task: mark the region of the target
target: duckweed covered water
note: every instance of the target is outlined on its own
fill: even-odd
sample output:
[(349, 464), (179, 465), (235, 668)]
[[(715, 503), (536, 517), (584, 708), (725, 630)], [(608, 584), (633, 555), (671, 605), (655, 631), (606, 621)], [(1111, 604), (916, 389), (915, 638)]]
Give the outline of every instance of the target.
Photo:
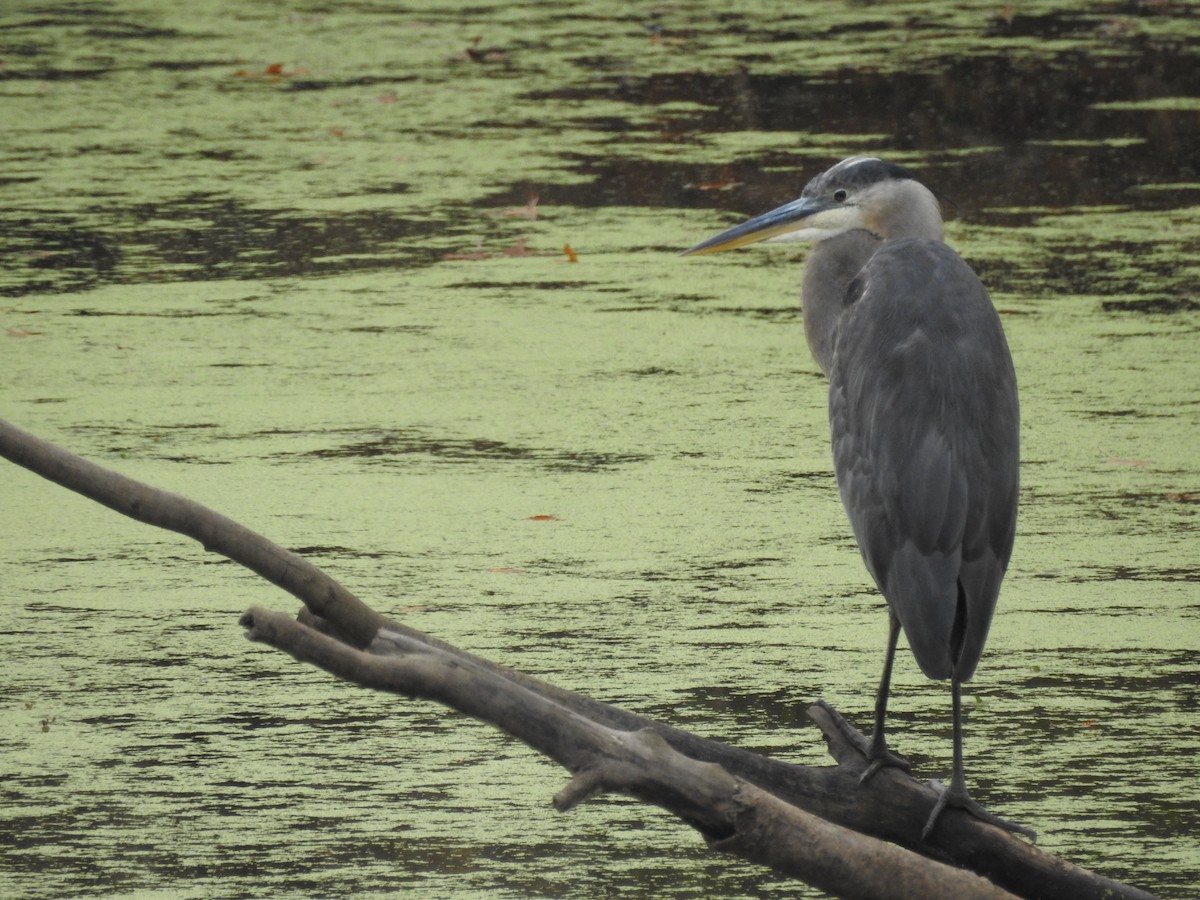
[[(1186, 4), (764, 3), (748, 12), (702, 4), (473, 4), (252, 5), (198, 0), (180, 9), (123, 1), (8, 5), (0, 18), (0, 398), (5, 418), (129, 475), (200, 500), (310, 557), (381, 610), (476, 653), (707, 735), (812, 765), (826, 762), (803, 708), (822, 696), (865, 725), (881, 663), (886, 618), (859, 560), (832, 481), (822, 380), (804, 345), (796, 298), (803, 250), (770, 248), (686, 261), (674, 253), (731, 221), (793, 197), (811, 174), (848, 153), (876, 153), (920, 169), (952, 205), (948, 236), (990, 285), (1013, 348), (1023, 397), (1023, 506), (1016, 549), (985, 659), (968, 693), (967, 769), (977, 795), (1000, 813), (1036, 827), (1047, 850), (1171, 898), (1198, 891), (1200, 602), (1197, 556), (1200, 280), (1200, 23)], [(243, 640), (236, 619), (248, 605), (294, 605), (248, 573), (9, 466), (0, 470), (5, 682), (0, 688), (0, 893), (9, 896), (291, 896), (314, 895), (755, 897), (797, 892), (794, 882), (709, 853), (683, 825), (618, 797), (559, 815), (548, 804), (565, 775), (521, 745), (437, 708), (353, 689)], [(894, 740), (924, 778), (945, 776), (950, 758), (949, 696), (902, 657), (894, 687)]]

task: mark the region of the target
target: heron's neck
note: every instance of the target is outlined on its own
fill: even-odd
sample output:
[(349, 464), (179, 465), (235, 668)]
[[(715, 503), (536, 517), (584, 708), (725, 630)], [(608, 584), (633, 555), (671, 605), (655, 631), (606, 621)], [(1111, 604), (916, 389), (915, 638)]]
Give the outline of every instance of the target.
[(883, 243), (875, 235), (865, 230), (855, 230), (844, 232), (815, 244), (806, 261), (802, 285), (802, 311), (806, 335), (811, 352), (824, 373), (828, 373), (831, 364), (838, 320), (845, 306), (847, 286)]
[(864, 217), (867, 227), (886, 240), (906, 238), (922, 238), (941, 241), (943, 237), (942, 217), (939, 203), (931, 191), (915, 180), (902, 180), (888, 183), (885, 195), (872, 205), (871, 214)]

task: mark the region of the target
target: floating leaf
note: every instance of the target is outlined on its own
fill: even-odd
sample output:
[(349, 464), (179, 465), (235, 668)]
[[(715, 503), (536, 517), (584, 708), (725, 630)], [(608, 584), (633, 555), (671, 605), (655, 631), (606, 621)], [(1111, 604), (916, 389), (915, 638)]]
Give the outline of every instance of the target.
[(538, 202), (539, 198), (537, 194), (533, 194), (528, 202), (525, 206), (502, 209), (494, 213), (494, 215), (503, 216), (523, 217), (532, 220), (536, 220), (538, 209)]

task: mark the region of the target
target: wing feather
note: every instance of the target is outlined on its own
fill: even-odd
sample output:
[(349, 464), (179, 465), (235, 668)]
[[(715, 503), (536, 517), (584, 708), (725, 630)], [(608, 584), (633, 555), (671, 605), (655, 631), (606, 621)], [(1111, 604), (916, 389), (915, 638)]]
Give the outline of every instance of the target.
[(900, 621), (921, 668), (929, 677), (970, 679), (981, 655), (1012, 546), (1017, 508), (1019, 421), (1015, 375), (999, 320), (985, 289), (965, 262), (942, 242), (914, 239), (891, 242), (874, 255), (850, 287), (847, 309), (839, 321), (830, 373), (830, 421), (839, 490), (867, 568)]

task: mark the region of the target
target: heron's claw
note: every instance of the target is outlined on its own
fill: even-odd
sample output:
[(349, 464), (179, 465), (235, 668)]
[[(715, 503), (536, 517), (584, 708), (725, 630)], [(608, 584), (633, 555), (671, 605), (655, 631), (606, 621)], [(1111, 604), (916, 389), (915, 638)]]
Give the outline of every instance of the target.
[(881, 769), (885, 767), (894, 767), (906, 772), (911, 771), (911, 763), (904, 757), (888, 749), (886, 745), (878, 749), (868, 748), (866, 755), (869, 762), (859, 779), (859, 784), (863, 784), (869, 780)]
[[(906, 772), (911, 769), (911, 762), (888, 748), (884, 736), (876, 732), (869, 739), (855, 728), (835, 709), (822, 701), (817, 701), (827, 714), (832, 725), (837, 728), (846, 743), (864, 756), (869, 764), (859, 778), (859, 784), (866, 782), (883, 767), (896, 767)], [(843, 756), (838, 755), (839, 765), (849, 761)]]
[(1023, 835), (1036, 844), (1036, 832), (1032, 829), (1004, 819), (989, 812), (971, 797), (964, 788), (947, 787), (935, 780), (927, 782), (940, 793), (922, 831), (921, 838), (922, 842), (928, 838), (946, 808), (951, 807), (963, 810), (980, 820), (1011, 832)]

